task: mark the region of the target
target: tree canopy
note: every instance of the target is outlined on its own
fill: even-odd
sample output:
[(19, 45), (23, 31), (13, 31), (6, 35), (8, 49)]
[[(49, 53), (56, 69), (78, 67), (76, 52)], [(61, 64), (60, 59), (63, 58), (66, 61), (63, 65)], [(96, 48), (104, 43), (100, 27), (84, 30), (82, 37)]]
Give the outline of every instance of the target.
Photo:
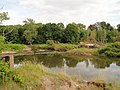
[[(118, 24), (116, 28), (111, 25), (110, 23), (104, 22), (97, 22), (94, 24), (89, 25), (87, 30), (85, 25), (81, 23), (69, 23), (66, 25), (65, 25), (62, 23), (48, 23), (44, 24), (40, 23), (35, 23), (35, 20), (29, 18), (23, 21), (25, 25), (6, 25), (8, 26), (1, 25), (0, 28), (0, 35), (5, 37), (5, 41), (8, 42), (14, 43), (27, 44), (37, 44), (46, 43), (47, 40), (51, 40), (62, 43), (72, 43), (87, 42), (94, 43), (98, 42), (103, 43), (111, 42), (120, 41), (120, 24)], [(6, 20), (8, 19), (3, 19)], [(1, 20), (3, 20), (2, 18)]]

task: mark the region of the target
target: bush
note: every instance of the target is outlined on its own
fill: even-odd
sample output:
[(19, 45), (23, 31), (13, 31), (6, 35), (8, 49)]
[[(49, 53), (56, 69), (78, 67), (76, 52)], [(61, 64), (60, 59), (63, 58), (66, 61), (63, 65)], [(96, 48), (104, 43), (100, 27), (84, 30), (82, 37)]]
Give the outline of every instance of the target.
[(9, 71), (8, 67), (8, 63), (2, 62), (0, 62), (0, 83), (4, 82), (7, 78), (7, 75)]
[(50, 45), (53, 45), (55, 43), (54, 40), (48, 40), (47, 39), (46, 44)]
[(4, 36), (0, 36), (0, 44), (4, 44), (5, 42), (5, 37)]
[(120, 57), (120, 42), (114, 42), (116, 43), (112, 43), (107, 45), (103, 47), (98, 50), (99, 54), (103, 54), (110, 57)]
[(9, 69), (9, 63), (4, 62), (0, 62), (0, 83), (2, 83), (7, 82), (11, 79), (16, 82), (20, 84), (21, 85), (25, 84), (24, 83), (24, 79), (20, 76), (16, 74), (15, 73), (13, 70)]

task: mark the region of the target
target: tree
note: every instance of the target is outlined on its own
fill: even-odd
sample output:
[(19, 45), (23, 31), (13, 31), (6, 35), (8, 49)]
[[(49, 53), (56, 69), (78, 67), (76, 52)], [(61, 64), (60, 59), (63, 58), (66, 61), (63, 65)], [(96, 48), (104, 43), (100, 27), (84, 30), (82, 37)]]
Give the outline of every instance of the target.
[(120, 24), (117, 25), (117, 29), (120, 33)]
[(64, 30), (64, 28), (65, 28), (63, 23), (58, 23), (57, 25), (60, 29)]
[(41, 27), (39, 27), (38, 33), (39, 31), (39, 35), (41, 38), (43, 43), (46, 43), (47, 40), (54, 40), (60, 42), (64, 41), (62, 40), (64, 31), (64, 25), (61, 23), (56, 24), (54, 23), (46, 23), (48, 24), (44, 24), (41, 29)]
[(110, 23), (107, 23), (103, 21), (104, 22), (99, 22), (101, 26), (101, 29), (106, 30), (110, 30), (110, 31), (114, 29), (113, 26), (110, 25)]
[(116, 39), (117, 37), (117, 41), (119, 41), (120, 43), (120, 32), (118, 32), (117, 35)]
[(96, 33), (97, 37), (96, 38), (98, 42), (104, 43), (106, 41), (107, 31), (105, 30), (97, 30)]
[[(19, 31), (18, 33), (19, 27), (18, 25), (13, 25), (15, 26), (11, 25), (8, 25), (10, 26), (6, 26), (6, 29), (4, 33), (5, 33), (6, 41), (13, 43), (21, 43), (20, 40), (20, 39), (22, 36), (23, 35), (19, 36)], [(10, 32), (11, 31), (13, 32)]]
[(90, 33), (90, 30), (81, 30), (80, 37), (80, 41), (87, 41), (88, 37)]
[(1, 25), (3, 21), (11, 19), (8, 17), (8, 12), (2, 12), (4, 13), (0, 13), (0, 23)]
[(29, 18), (28, 18), (22, 22), (26, 24), (26, 25), (30, 25), (31, 23), (31, 25), (35, 24), (35, 21), (33, 19)]
[(80, 30), (86, 30), (86, 26), (84, 24), (80, 23), (76, 24), (79, 26)]
[[(8, 12), (2, 12), (4, 13), (0, 13), (0, 24), (4, 23), (3, 22), (3, 21), (11, 19), (8, 17)], [(6, 28), (5, 27), (3, 31), (2, 29), (2, 36), (6, 37), (4, 36), (12, 32), (12, 30), (11, 30), (5, 34), (5, 32)]]
[(106, 35), (107, 42), (113, 42), (117, 41), (118, 31), (117, 30), (113, 30), (111, 31), (107, 31), (107, 37)]
[(66, 43), (78, 43), (80, 40), (79, 41), (80, 37), (80, 30), (79, 26), (75, 23), (71, 23), (69, 24), (68, 24), (64, 32), (65, 34), (65, 36), (64, 36), (66, 39)]
[(88, 38), (89, 42), (94, 43), (96, 42), (96, 31), (94, 30), (95, 31), (90, 31), (89, 36)]
[(24, 38), (25, 36), (26, 41), (28, 44), (32, 44), (34, 40), (37, 36), (38, 32), (37, 31), (37, 26), (35, 25), (35, 21), (32, 19), (28, 19), (22, 22), (26, 23), (24, 25), (25, 30), (23, 34)]

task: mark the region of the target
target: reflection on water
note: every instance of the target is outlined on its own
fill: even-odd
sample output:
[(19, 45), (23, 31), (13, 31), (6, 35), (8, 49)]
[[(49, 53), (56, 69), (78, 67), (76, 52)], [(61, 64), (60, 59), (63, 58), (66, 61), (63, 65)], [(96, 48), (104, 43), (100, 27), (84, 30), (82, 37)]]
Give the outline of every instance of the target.
[(51, 54), (47, 55), (40, 55), (24, 56), (19, 56), (15, 57), (15, 64), (18, 65), (16, 64), (22, 65), (19, 63), (26, 61), (32, 61), (34, 62), (41, 63), (47, 68), (55, 72), (59, 72), (63, 71), (69, 74), (77, 76), (82, 77), (87, 80), (98, 79), (103, 79), (109, 81), (116, 81), (120, 82), (120, 61), (119, 59), (115, 59), (111, 58), (112, 59), (106, 58), (101, 58), (103, 57), (97, 58), (92, 59), (94, 60), (90, 59), (80, 58), (75, 60), (75, 57), (74, 59), (69, 57), (66, 57), (62, 55), (56, 54), (49, 55)]

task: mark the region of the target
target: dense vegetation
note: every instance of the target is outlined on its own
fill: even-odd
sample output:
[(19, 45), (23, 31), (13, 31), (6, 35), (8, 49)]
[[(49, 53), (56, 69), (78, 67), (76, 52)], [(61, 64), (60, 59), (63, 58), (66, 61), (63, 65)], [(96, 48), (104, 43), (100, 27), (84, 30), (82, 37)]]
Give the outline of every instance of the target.
[(114, 42), (116, 43), (112, 43), (100, 48), (99, 50), (99, 54), (103, 54), (108, 56), (111, 57), (120, 57), (120, 42)]
[(6, 42), (4, 36), (0, 36), (0, 52), (5, 51), (14, 51), (19, 52), (26, 48), (27, 48), (27, 46), (22, 44), (12, 44), (8, 42)]
[[(48, 40), (46, 44), (36, 44), (32, 45), (32, 49), (35, 51), (44, 50), (48, 50), (61, 51), (66, 51), (71, 50), (79, 47), (78, 46), (78, 45), (73, 44), (69, 44), (57, 43), (53, 42), (50, 40), (49, 39), (50, 42), (48, 44)], [(52, 42), (52, 43), (51, 44), (51, 42)]]
[(20, 84), (21, 85), (25, 84), (24, 83), (24, 80), (22, 79), (23, 78), (18, 75), (18, 73), (17, 75), (15, 71), (9, 68), (9, 63), (4, 62), (0, 61), (0, 84), (4, 84), (6, 82), (10, 82), (8, 81), (12, 80)]
[(70, 23), (67, 25), (66, 26), (62, 23), (48, 23), (44, 24), (40, 23), (34, 23), (36, 22), (32, 19), (25, 19), (27, 20), (23, 21), (24, 25), (10, 25), (6, 26), (2, 25), (2, 22), (10, 19), (7, 12), (2, 12), (4, 13), (0, 13), (0, 25), (1, 23), (0, 30), (0, 36), (2, 36), (4, 37), (6, 42), (8, 42), (20, 44), (38, 44), (45, 43), (49, 40), (52, 40), (56, 42), (65, 43), (77, 43), (85, 41), (89, 42), (94, 43), (98, 42), (103, 43), (111, 42), (120, 41), (120, 24), (117, 25), (116, 28), (110, 25), (110, 23), (104, 22), (97, 22), (94, 24), (88, 26), (88, 29), (84, 24), (80, 23)]
[(115, 28), (108, 23), (104, 22), (98, 22), (92, 25), (90, 25), (87, 29), (85, 25), (81, 24), (74, 23), (70, 23), (67, 25), (66, 26), (62, 23), (49, 23), (45, 24), (39, 23), (34, 23), (36, 22), (32, 19), (28, 19), (23, 22), (26, 24), (22, 25), (10, 25), (6, 26), (2, 25), (0, 27), (0, 35), (5, 37), (5, 41), (13, 43), (22, 44), (37, 44), (46, 43), (47, 40), (53, 40), (57, 42), (64, 43), (77, 43), (85, 41), (89, 42), (94, 43), (98, 42), (103, 43), (111, 42), (120, 41), (120, 25), (117, 25), (117, 28)]
[(0, 52), (3, 51), (15, 51), (19, 52), (26, 48), (27, 46), (26, 45), (18, 44), (0, 44)]

